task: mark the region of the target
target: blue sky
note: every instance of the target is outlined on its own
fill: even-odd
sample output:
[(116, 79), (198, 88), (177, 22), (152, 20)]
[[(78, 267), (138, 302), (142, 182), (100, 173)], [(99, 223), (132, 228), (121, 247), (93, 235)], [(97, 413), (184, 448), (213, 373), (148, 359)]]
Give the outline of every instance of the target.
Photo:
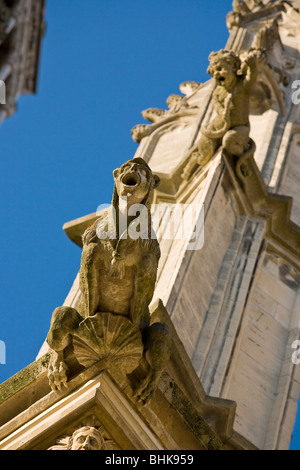
[(133, 156), (138, 146), (131, 138), (130, 130), (134, 125), (144, 122), (140, 112), (149, 107), (166, 108), (166, 99), (170, 94), (179, 93), (179, 84), (188, 80), (203, 82), (209, 78), (206, 73), (209, 52), (225, 47), (228, 36), (225, 19), (231, 8), (232, 0), (203, 1), (196, 0), (48, 0), (46, 11), (47, 28), (43, 42), (37, 95), (20, 97), (18, 111), (0, 127), (2, 151), (0, 178), (2, 197), (0, 202), (1, 232), (1, 298), (0, 339), (6, 343), (6, 364), (0, 364), (0, 383), (19, 371), (34, 360), (47, 334), (53, 309), (62, 305), (80, 266), (80, 249), (69, 241), (61, 228), (64, 223), (95, 211), (98, 205), (110, 202), (113, 188), (112, 170)]

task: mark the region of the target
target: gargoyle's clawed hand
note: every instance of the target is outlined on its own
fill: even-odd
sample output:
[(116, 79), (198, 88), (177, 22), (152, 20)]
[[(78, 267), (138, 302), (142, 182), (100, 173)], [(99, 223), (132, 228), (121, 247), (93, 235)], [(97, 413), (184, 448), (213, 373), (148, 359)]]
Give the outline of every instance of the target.
[(48, 374), (49, 384), (52, 390), (56, 392), (61, 390), (67, 386), (67, 366), (62, 358), (62, 353), (55, 353), (53, 359), (50, 363), (48, 369)]
[(135, 390), (134, 397), (141, 401), (143, 405), (149, 404), (151, 400), (152, 399), (158, 383), (161, 372), (154, 371), (151, 369), (144, 380), (141, 383), (137, 389)]

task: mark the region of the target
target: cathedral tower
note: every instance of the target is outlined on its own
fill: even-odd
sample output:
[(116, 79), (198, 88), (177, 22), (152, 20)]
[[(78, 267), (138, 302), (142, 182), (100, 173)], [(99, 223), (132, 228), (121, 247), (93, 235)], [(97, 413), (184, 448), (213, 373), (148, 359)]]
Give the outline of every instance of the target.
[[(72, 448), (76, 435), (96, 434), (97, 448), (120, 449), (288, 449), (295, 419), (300, 388), (300, 370), (295, 353), (300, 335), (300, 54), (300, 1), (235, 0), (227, 19), (229, 38), (224, 50), (211, 53), (209, 71), (212, 78), (205, 83), (185, 82), (180, 85), (181, 94), (169, 96), (166, 110), (151, 108), (141, 113), (150, 123), (134, 126), (132, 136), (139, 144), (134, 160), (114, 173), (116, 185), (112, 207), (118, 207), (122, 183), (127, 187), (127, 194), (146, 177), (151, 188), (147, 194), (147, 207), (161, 208), (165, 217), (156, 224), (160, 253), (157, 267), (154, 254), (151, 263), (141, 271), (156, 276), (154, 295), (149, 305), (150, 326), (161, 325), (147, 344), (148, 325), (138, 323), (132, 312), (127, 324), (123, 287), (130, 288), (133, 277), (129, 277), (130, 256), (136, 255), (136, 272), (146, 256), (158, 252), (150, 242), (140, 256), (134, 243), (122, 251), (122, 238), (112, 245), (111, 264), (117, 271), (105, 273), (101, 279), (119, 277), (121, 303), (107, 311), (109, 300), (98, 300), (97, 308), (92, 311), (93, 293), (98, 292), (94, 272), (106, 263), (100, 251), (93, 251), (101, 233), (110, 219), (106, 213), (87, 215), (64, 225), (68, 238), (83, 248), (82, 266), (63, 306), (54, 315), (47, 342), (43, 346), (36, 361), (0, 387), (0, 449), (25, 449)], [(149, 404), (141, 404), (132, 391), (155, 369), (149, 351), (158, 351), (161, 358), (162, 331), (169, 331), (170, 349)], [(193, 208), (193, 223), (181, 237), (183, 224), (177, 225), (173, 236), (166, 232), (175, 225), (165, 223), (189, 207)], [(152, 290), (140, 274), (137, 282), (141, 282), (139, 302)], [(127, 360), (119, 366), (121, 344)], [(134, 165), (144, 166), (137, 178)], [(136, 332), (142, 330), (142, 341)]]

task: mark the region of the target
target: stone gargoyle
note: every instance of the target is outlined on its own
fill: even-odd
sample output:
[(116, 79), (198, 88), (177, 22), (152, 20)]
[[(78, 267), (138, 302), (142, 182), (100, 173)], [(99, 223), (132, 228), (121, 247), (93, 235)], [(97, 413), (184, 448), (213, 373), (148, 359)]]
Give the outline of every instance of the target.
[[(170, 358), (171, 350), (171, 340), (168, 328), (165, 324), (158, 322), (151, 324), (149, 306), (154, 293), (160, 249), (152, 228), (150, 210), (153, 189), (159, 184), (159, 178), (153, 174), (150, 168), (142, 158), (135, 158), (125, 163), (113, 172), (115, 184), (112, 203), (109, 209), (103, 212), (92, 226), (87, 229), (83, 235), (83, 247), (79, 280), (81, 299), (78, 309), (65, 306), (54, 309), (47, 341), (52, 351), (48, 374), (51, 389), (58, 391), (67, 384), (67, 366), (65, 362), (65, 350), (71, 343), (76, 358), (81, 365), (87, 367), (97, 362), (103, 370), (118, 365), (125, 374), (129, 374), (137, 368), (142, 360), (146, 367), (147, 372), (136, 388), (135, 395), (142, 403), (147, 403), (152, 397), (161, 374)], [(137, 220), (135, 210), (136, 206), (143, 215), (144, 224)]]
[(256, 82), (258, 70), (258, 64), (265, 59), (262, 51), (254, 50), (249, 51), (243, 60), (232, 51), (226, 50), (220, 50), (209, 55), (210, 64), (207, 71), (215, 79), (216, 87), (213, 93), (212, 99), (214, 114), (213, 118), (207, 126), (202, 126), (200, 138), (191, 149), (187, 157), (187, 163), (183, 171), (182, 176), (183, 180), (189, 180), (192, 175), (198, 167), (204, 167), (211, 159), (220, 145), (229, 153), (237, 157), (241, 156), (248, 148), (250, 144), (250, 140), (249, 136), (250, 132), (249, 111), (251, 90)]

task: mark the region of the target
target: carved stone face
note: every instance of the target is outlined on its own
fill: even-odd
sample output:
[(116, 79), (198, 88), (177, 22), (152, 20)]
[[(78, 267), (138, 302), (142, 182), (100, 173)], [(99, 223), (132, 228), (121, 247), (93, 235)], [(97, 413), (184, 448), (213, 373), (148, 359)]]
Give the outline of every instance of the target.
[(218, 60), (220, 61), (216, 62), (211, 65), (211, 69), (213, 77), (216, 81), (218, 86), (222, 86), (228, 89), (235, 85), (236, 81), (236, 75), (232, 65), (225, 60)]
[(155, 178), (147, 167), (139, 162), (130, 161), (122, 165), (121, 169), (114, 170), (113, 174), (114, 176), (117, 192), (120, 198), (127, 198), (127, 204), (131, 205), (141, 203), (145, 198), (149, 192), (151, 186), (155, 186)]
[(72, 445), (71, 450), (101, 450), (103, 446), (104, 442), (103, 438), (100, 432), (96, 428), (88, 427), (84, 427), (76, 431), (75, 431), (72, 437)]

